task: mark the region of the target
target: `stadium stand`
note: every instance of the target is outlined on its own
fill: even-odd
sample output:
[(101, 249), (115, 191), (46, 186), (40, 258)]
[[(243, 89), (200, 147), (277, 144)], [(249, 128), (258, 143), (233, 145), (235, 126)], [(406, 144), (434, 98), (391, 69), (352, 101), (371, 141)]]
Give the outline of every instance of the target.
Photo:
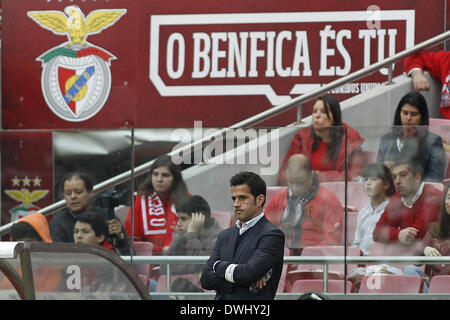
[(231, 214), (227, 212), (217, 211), (213, 211), (212, 210), (211, 215), (217, 222), (221, 228), (225, 229), (231, 226), (232, 224), (232, 214)]

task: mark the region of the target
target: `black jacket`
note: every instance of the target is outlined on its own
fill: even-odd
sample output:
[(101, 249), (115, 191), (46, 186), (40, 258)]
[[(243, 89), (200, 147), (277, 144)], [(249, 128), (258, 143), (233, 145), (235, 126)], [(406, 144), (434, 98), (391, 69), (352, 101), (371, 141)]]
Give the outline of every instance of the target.
[[(257, 299), (264, 300), (273, 300), (277, 291), (279, 281), (283, 266), (285, 237), (283, 232), (271, 223), (263, 216), (256, 224), (244, 233), (248, 233), (241, 240), (237, 247), (236, 245), (239, 237), (239, 230), (237, 226), (234, 226), (225, 230), (220, 233), (215, 245), (214, 251), (203, 268), (201, 279), (201, 284), (204, 289), (217, 291), (215, 299), (232, 300), (242, 299), (251, 300)], [(272, 274), (265, 287), (257, 293), (252, 293), (248, 287), (267, 274), (272, 269)], [(234, 270), (234, 283), (230, 282), (225, 279), (225, 271), (230, 264), (239, 264)], [(216, 264), (214, 271), (213, 267), (216, 261), (221, 261)]]

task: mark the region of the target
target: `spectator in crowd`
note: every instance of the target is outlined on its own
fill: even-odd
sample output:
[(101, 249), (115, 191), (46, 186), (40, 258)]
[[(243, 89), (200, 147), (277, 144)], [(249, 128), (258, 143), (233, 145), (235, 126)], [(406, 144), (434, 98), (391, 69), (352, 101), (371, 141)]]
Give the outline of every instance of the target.
[(215, 299), (222, 300), (273, 300), (276, 294), (283, 266), (284, 248), (284, 233), (266, 219), (263, 211), (266, 195), (266, 185), (263, 179), (255, 173), (249, 172), (241, 172), (230, 178), (231, 192), (235, 215), (238, 220), (235, 225), (221, 232), (218, 237), (212, 254), (203, 268), (201, 279), (201, 284), (204, 289), (217, 291)]
[(424, 71), (428, 71), (430, 75), (440, 80), (443, 86), (441, 92), (440, 112), (444, 118), (450, 119), (450, 95), (449, 91), (450, 77), (450, 51), (440, 51), (436, 52), (417, 52), (404, 59), (404, 69), (407, 74), (412, 77), (414, 91), (429, 90), (430, 86), (428, 79), (424, 75)]
[(11, 230), (11, 237), (12, 241), (27, 241), (40, 242), (53, 243), (52, 239), (50, 235), (49, 226), (47, 220), (45, 216), (38, 212), (35, 212), (20, 219), (12, 225)]
[(108, 229), (106, 221), (103, 216), (99, 213), (93, 211), (89, 211), (81, 214), (77, 216), (76, 221), (73, 232), (74, 238), (75, 243), (82, 243), (92, 245), (99, 245), (103, 246), (108, 249), (113, 250), (115, 249), (106, 242), (108, 233)]
[(309, 246), (332, 245), (339, 245), (341, 238), (344, 220), (344, 211), (342, 206), (336, 195), (319, 184), (316, 172), (312, 170), (310, 159), (306, 155), (300, 154), (293, 154), (288, 161), (286, 169), (286, 174), (288, 187), (278, 193), (272, 198), (265, 211), (268, 220), (279, 227), (285, 233), (286, 241), (286, 245), (292, 252), (292, 254), (300, 254), (302, 248)]
[[(174, 238), (167, 251), (167, 255), (180, 255), (199, 256), (210, 255), (212, 252), (219, 233), (223, 230), (218, 224), (216, 220), (211, 215), (211, 210), (207, 201), (202, 197), (198, 195), (194, 195), (190, 197), (186, 197), (175, 207), (178, 215), (177, 232), (174, 233)], [(176, 264), (171, 266), (171, 274), (177, 274), (196, 273), (202, 271), (202, 266), (197, 264)], [(166, 265), (161, 265), (161, 272), (165, 274)]]
[(394, 163), (391, 170), (394, 183), (397, 193), (392, 196), (376, 226), (373, 235), (374, 241), (387, 242), (398, 242), (406, 245), (410, 245), (417, 240), (423, 239), (429, 224), (437, 220), (439, 213), (439, 208), (442, 197), (442, 192), (430, 184), (426, 184), (422, 182), (422, 174), (423, 170), (420, 163), (415, 162), (410, 159), (400, 159)]
[[(423, 246), (418, 254), (418, 255), (431, 256), (450, 256), (450, 184), (447, 184), (444, 189), (444, 196), (441, 203), (440, 211), (438, 220), (436, 222), (430, 223), (428, 230), (423, 240)], [(433, 276), (440, 275), (450, 275), (450, 265), (430, 264), (432, 265), (427, 265), (424, 272), (417, 266), (413, 265), (407, 266), (404, 270), (405, 274), (417, 275), (417, 274), (423, 277), (427, 280), (424, 286), (424, 292), (428, 292), (428, 287), (429, 281)]]
[[(49, 225), (51, 236), (54, 242), (66, 242), (73, 243), (74, 239), (73, 232), (76, 220), (79, 215), (91, 209), (90, 200), (93, 194), (93, 189), (94, 183), (93, 179), (89, 174), (81, 172), (68, 173), (62, 180), (62, 189), (64, 198), (66, 201), (67, 207), (55, 214)], [(117, 246), (120, 250), (122, 255), (129, 255), (128, 238), (122, 225), (117, 217), (110, 219), (108, 215), (108, 211), (102, 208), (94, 208), (91, 210), (101, 213), (106, 220), (108, 225), (108, 237), (107, 241), (111, 244), (115, 243), (113, 236), (117, 241)]]
[(348, 179), (352, 180), (357, 178), (365, 166), (365, 157), (362, 148), (364, 140), (357, 131), (345, 123), (341, 121), (341, 108), (339, 102), (332, 96), (326, 95), (317, 99), (313, 106), (312, 115), (312, 126), (300, 129), (291, 141), (291, 144), (281, 167), (279, 175), (279, 185), (286, 185), (287, 181), (285, 168), (288, 160), (293, 154), (302, 153), (312, 160), (312, 169), (316, 171), (318, 176), (319, 182), (326, 181), (336, 181), (345, 179), (345, 162), (346, 156), (345, 139), (347, 139), (348, 171)]
[[(10, 231), (11, 241), (37, 242), (53, 243), (52, 239), (50, 235), (49, 225), (45, 216), (38, 212), (34, 212), (20, 219), (13, 224)], [(42, 265), (39, 264), (33, 265), (33, 273), (34, 287), (37, 292), (54, 292), (61, 288), (62, 280), (63, 279), (62, 274), (63, 270), (62, 266), (52, 264), (46, 265), (45, 263)], [(4, 281), (0, 281), (0, 289), (10, 289), (11, 285), (8, 280), (4, 279)], [(21, 272), (21, 271), (15, 268), (17, 272)]]
[[(178, 215), (177, 232), (173, 233), (174, 238), (166, 254), (171, 255), (206, 256), (211, 254), (218, 236), (222, 229), (211, 215), (211, 210), (207, 201), (202, 197), (198, 195), (194, 195), (190, 197), (186, 197), (177, 204), (176, 209)], [(187, 278), (177, 279), (172, 283), (172, 291), (178, 291), (187, 292), (194, 291), (201, 292), (202, 290), (199, 282), (201, 273), (203, 266), (199, 264), (173, 264), (171, 267), (171, 274), (198, 274), (198, 279), (193, 281)], [(167, 265), (163, 264), (160, 269), (162, 274), (166, 274)]]
[[(135, 201), (134, 208), (134, 213), (129, 210), (125, 222), (125, 227), (129, 236), (133, 236), (136, 240), (143, 241), (148, 241), (153, 243), (153, 255), (158, 255), (162, 253), (164, 247), (168, 247), (172, 241), (172, 234), (176, 227), (178, 218), (175, 207), (176, 203), (188, 195), (187, 187), (182, 177), (181, 170), (178, 166), (173, 163), (169, 155), (162, 155), (157, 158), (151, 166), (149, 175), (139, 187), (138, 194)], [(132, 213), (133, 215), (134, 224), (132, 227)]]
[(358, 212), (357, 224), (354, 236), (353, 245), (360, 248), (364, 255), (368, 255), (373, 242), (373, 232), (377, 223), (384, 211), (388, 203), (390, 198), (395, 192), (394, 184), (390, 170), (385, 165), (377, 163), (373, 163), (366, 166), (361, 176), (364, 180), (364, 190), (370, 199), (370, 202)]
[(444, 176), (445, 160), (445, 153), (441, 137), (438, 136), (428, 131), (428, 127), (429, 117), (427, 103), (423, 96), (417, 92), (410, 92), (403, 96), (398, 105), (394, 117), (394, 126), (391, 132), (386, 134), (381, 138), (378, 152), (377, 162), (385, 164), (390, 169), (395, 159), (408, 157), (413, 160), (419, 162), (422, 166), (424, 171), (422, 180), (428, 182), (441, 182)]
[[(84, 244), (97, 247), (100, 246), (113, 251), (118, 254), (120, 254), (119, 248), (115, 248), (106, 241), (109, 232), (107, 222), (102, 214), (94, 211), (87, 211), (77, 216), (73, 232), (73, 236), (76, 244)], [(88, 264), (80, 263), (81, 272), (84, 277), (84, 286), (91, 291), (102, 291), (107, 292), (122, 291), (125, 289), (124, 285), (121, 281), (115, 282), (117, 269), (106, 266), (86, 263)]]

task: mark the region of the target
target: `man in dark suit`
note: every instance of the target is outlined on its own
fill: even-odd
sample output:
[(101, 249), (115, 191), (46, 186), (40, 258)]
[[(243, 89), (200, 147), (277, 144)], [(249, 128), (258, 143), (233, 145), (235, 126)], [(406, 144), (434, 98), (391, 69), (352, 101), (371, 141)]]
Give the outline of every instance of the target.
[(240, 172), (230, 179), (232, 197), (235, 214), (238, 220), (236, 225), (225, 230), (220, 233), (215, 245), (214, 251), (203, 268), (201, 279), (201, 284), (204, 289), (217, 291), (215, 299), (222, 300), (251, 299), (274, 300), (283, 266), (285, 236), (283, 232), (266, 219), (263, 212), (263, 206), (265, 202), (266, 185), (260, 176), (251, 172)]

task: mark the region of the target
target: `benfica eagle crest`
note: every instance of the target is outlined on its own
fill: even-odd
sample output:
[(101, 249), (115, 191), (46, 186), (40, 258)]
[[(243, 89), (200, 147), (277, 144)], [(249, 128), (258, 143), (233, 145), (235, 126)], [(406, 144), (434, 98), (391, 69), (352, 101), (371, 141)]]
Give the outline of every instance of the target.
[(126, 9), (101, 9), (90, 12), (86, 18), (78, 6), (67, 6), (63, 12), (59, 11), (30, 11), (26, 14), (42, 27), (58, 35), (66, 35), (69, 41), (57, 47), (52, 48), (35, 60), (42, 61), (42, 69), (41, 83), (43, 95), (49, 107), (57, 116), (68, 121), (77, 122), (83, 121), (92, 117), (102, 109), (110, 93), (111, 84), (110, 61), (117, 58), (105, 50), (89, 43), (85, 40), (89, 34), (97, 34), (116, 23), (122, 15), (126, 13)]

